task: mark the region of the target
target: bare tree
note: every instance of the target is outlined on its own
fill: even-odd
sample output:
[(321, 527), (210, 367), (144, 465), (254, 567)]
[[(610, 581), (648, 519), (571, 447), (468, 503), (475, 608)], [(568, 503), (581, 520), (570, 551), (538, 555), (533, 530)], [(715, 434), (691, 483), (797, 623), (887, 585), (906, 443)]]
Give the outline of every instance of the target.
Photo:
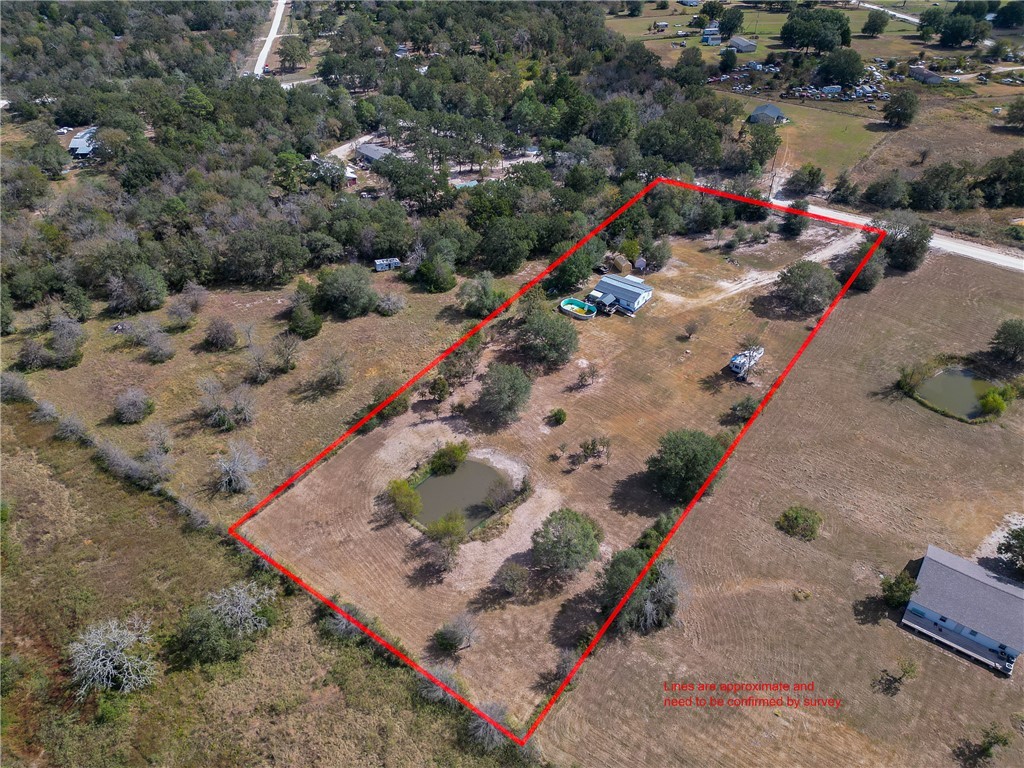
[(191, 502), (184, 500), (177, 501), (177, 508), (179, 513), (186, 517), (191, 527), (198, 530), (207, 527), (210, 523), (210, 518), (200, 509)]
[(120, 424), (134, 424), (140, 422), (154, 410), (154, 403), (141, 388), (133, 387), (120, 393), (115, 400), (115, 417)]
[(248, 491), (251, 487), (252, 483), (249, 475), (265, 466), (266, 460), (260, 458), (249, 444), (242, 441), (231, 441), (228, 446), (228, 455), (217, 457), (216, 464), (219, 474), (217, 485), (221, 491), (233, 494)]
[(194, 313), (198, 313), (206, 303), (209, 293), (206, 288), (193, 281), (188, 281), (177, 298)]
[(230, 431), (238, 426), (252, 423), (255, 418), (255, 401), (248, 386), (240, 385), (229, 393), (225, 392), (222, 384), (215, 379), (207, 378), (196, 383), (201, 393), (198, 414), (208, 426), (214, 427), (222, 431)]
[(188, 304), (179, 297), (172, 302), (168, 308), (168, 314), (171, 320), (171, 328), (184, 329), (189, 327), (195, 318), (195, 313)]
[(172, 450), (173, 444), (172, 436), (169, 429), (163, 424), (159, 423), (155, 423), (147, 427), (145, 434), (147, 445), (147, 453), (162, 453), (167, 454)]
[(268, 626), (266, 618), (258, 613), (275, 594), (271, 588), (250, 581), (236, 584), (214, 593), (210, 596), (211, 610), (230, 632), (238, 636), (247, 636), (264, 629)]
[(406, 308), (407, 304), (405, 297), (397, 293), (386, 293), (381, 296), (377, 306), (376, 311), (383, 316), (388, 317), (396, 314)]
[(38, 402), (35, 410), (30, 417), (33, 421), (41, 423), (51, 423), (57, 421), (59, 417), (59, 413), (55, 405), (51, 402), (42, 400)]
[(449, 622), (443, 625), (434, 635), (434, 640), (439, 649), (449, 653), (453, 653), (471, 646), (478, 636), (476, 622), (470, 614), (464, 612), (459, 614)]
[(333, 355), (321, 363), (317, 370), (310, 378), (303, 382), (300, 388), (308, 397), (323, 397), (335, 393), (344, 387), (348, 382), (350, 374), (346, 356), (342, 353)]
[(82, 421), (77, 415), (69, 415), (60, 418), (54, 435), (57, 439), (70, 442), (77, 442), (87, 446), (91, 441), (86, 425)]
[(3, 371), (0, 375), (0, 399), (3, 402), (27, 402), (32, 400), (31, 390), (27, 381), (22, 374), (12, 371)]
[(145, 343), (147, 360), (152, 363), (160, 363), (165, 362), (173, 357), (175, 353), (173, 344), (169, 335), (161, 330), (149, 336)]
[[(340, 613), (331, 612), (326, 622), (326, 626), (331, 633), (341, 638), (365, 638), (366, 636), (362, 629)], [(369, 614), (354, 605), (346, 603), (341, 606), (346, 613), (365, 627), (372, 627), (374, 620)]]
[[(506, 741), (507, 737), (490, 722), (479, 716), (471, 718), (468, 726), (470, 738), (487, 751), (492, 751), (502, 746)], [(508, 716), (507, 709), (504, 705), (493, 702), (484, 702), (478, 708), (493, 720), (503, 726), (508, 728)]]
[(125, 621), (115, 619), (93, 625), (85, 630), (69, 647), (69, 655), (75, 683), (79, 686), (76, 696), (80, 701), (92, 690), (114, 690), (123, 693), (129, 693), (147, 686), (152, 683), (156, 675), (156, 665), (152, 654), (147, 647), (152, 641), (149, 623), (134, 616)]
[(50, 322), (51, 340), (55, 364), (62, 369), (76, 365), (81, 356), (81, 349), (86, 337), (86, 333), (81, 323), (66, 315), (61, 314), (54, 317)]
[(271, 350), (275, 359), (276, 373), (284, 373), (294, 369), (298, 358), (300, 343), (299, 337), (291, 333), (286, 332), (276, 336), (271, 345)]

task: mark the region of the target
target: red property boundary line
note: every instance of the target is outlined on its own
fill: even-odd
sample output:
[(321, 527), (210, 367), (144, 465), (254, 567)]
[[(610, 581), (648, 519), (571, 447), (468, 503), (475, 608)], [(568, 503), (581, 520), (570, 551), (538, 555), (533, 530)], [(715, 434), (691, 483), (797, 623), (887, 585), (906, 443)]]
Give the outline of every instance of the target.
[[(701, 499), (755, 421), (778, 390), (804, 352), (880, 245), (887, 233), (881, 229), (668, 178), (657, 178), (646, 186), (512, 296), (316, 455), (230, 526), (228, 533), (260, 558), (362, 631), (369, 637), (521, 747), (530, 739), (662, 553), (692, 510)], [(238, 528), (287, 490), (398, 397), (408, 390), (443, 360), (507, 309), (529, 290), (632, 206), (661, 184), (685, 189), (860, 230), (878, 235), (841, 289), (727, 449), (722, 457), (601, 627), (568, 674), (523, 735), (517, 735), (447, 685), (385, 639), (361, 623), (308, 583), (261, 550), (238, 532)]]

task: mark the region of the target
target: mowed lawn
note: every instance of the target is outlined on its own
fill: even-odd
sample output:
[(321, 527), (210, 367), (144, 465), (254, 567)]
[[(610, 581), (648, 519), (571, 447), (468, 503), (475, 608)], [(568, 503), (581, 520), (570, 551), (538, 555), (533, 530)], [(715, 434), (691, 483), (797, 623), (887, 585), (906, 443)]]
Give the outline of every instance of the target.
[[(833, 180), (842, 170), (856, 166), (886, 134), (868, 129), (872, 122), (870, 118), (847, 114), (827, 109), (801, 105), (785, 100), (770, 102), (777, 104), (791, 121), (778, 129), (784, 144), (779, 150), (778, 161), (791, 169), (810, 162), (824, 169), (829, 180)], [(767, 102), (763, 99), (739, 95), (732, 95), (745, 104), (748, 113), (758, 106)]]

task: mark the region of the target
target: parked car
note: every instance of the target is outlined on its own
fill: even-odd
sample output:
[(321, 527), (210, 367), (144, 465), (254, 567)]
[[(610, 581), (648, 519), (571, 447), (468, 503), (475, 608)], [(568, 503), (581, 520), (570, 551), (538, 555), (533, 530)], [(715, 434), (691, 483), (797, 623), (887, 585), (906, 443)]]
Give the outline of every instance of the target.
[(609, 267), (605, 264), (600, 264), (594, 268), (594, 271), (599, 274), (604, 275), (609, 272)]
[(961, 78), (957, 77), (948, 77), (947, 76), (946, 81), (950, 83), (959, 83)]

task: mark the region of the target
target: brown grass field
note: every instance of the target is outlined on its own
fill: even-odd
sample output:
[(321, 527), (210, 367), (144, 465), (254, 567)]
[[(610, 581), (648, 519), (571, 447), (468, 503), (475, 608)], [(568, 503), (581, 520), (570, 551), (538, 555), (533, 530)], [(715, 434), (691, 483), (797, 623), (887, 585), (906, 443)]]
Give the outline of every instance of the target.
[[(607, 642), (584, 668), (577, 688), (563, 698), (540, 731), (541, 744), (557, 761), (591, 766), (648, 765), (791, 765), (958, 766), (951, 751), (961, 739), (978, 740), (980, 729), (992, 721), (1018, 729), (1022, 681), (1004, 679), (908, 634), (874, 601), (880, 574), (900, 569), (932, 543), (969, 558), (1007, 513), (1019, 512), (1024, 424), (1019, 407), (995, 424), (974, 428), (935, 415), (912, 402), (883, 396), (899, 364), (941, 352), (965, 353), (984, 348), (999, 321), (1021, 311), (1022, 279), (1017, 275), (934, 251), (918, 273), (886, 279), (873, 293), (846, 298), (730, 461), (728, 475), (685, 523), (665, 553), (682, 566), (691, 593), (680, 626), (649, 638)], [(675, 709), (662, 707), (663, 680), (698, 682), (753, 681), (815, 682), (818, 690), (843, 699), (839, 710)], [(793, 503), (808, 504), (826, 518), (822, 538), (807, 545), (774, 530), (775, 517)], [(915, 659), (922, 672), (894, 698), (873, 691), (870, 683), (902, 657)], [(1019, 729), (1013, 747), (994, 764), (1018, 764), (1024, 753)], [(805, 603), (793, 599), (799, 588), (813, 593)]]
[[(444, 622), (467, 609), (477, 615), (481, 638), (459, 657), (458, 669), (471, 687), (473, 701), (507, 701), (521, 723), (544, 696), (544, 680), (552, 672), (559, 648), (574, 648), (584, 625), (598, 618), (583, 593), (592, 586), (602, 563), (615, 551), (628, 545), (670, 505), (648, 493), (642, 478), (643, 463), (665, 431), (684, 427), (719, 432), (719, 417), (744, 394), (763, 395), (808, 332), (807, 320), (764, 319), (749, 311), (751, 292), (731, 293), (718, 282), (739, 272), (695, 242), (676, 242), (675, 259), (650, 279), (656, 298), (634, 318), (601, 318), (579, 325), (581, 346), (578, 357), (562, 370), (536, 379), (528, 409), (514, 426), (495, 432), (482, 431), (461, 416), (437, 416), (424, 400), (408, 414), (366, 436), (357, 436), (239, 531), (325, 595), (335, 595), (375, 615), (421, 659), (430, 660), (430, 637)], [(509, 471), (516, 480), (528, 472), (536, 489), (533, 497), (513, 512), (509, 526), (497, 539), (464, 545), (457, 570), (443, 579), (424, 561), (422, 536), (404, 522), (383, 523), (376, 501), (390, 480), (408, 475), (439, 443), (469, 438), (475, 454)], [(493, 598), (492, 578), (503, 561), (529, 563), (530, 536), (546, 516), (564, 505), (591, 514), (604, 528), (603, 557), (563, 591), (538, 591), (524, 606)], [(778, 269), (816, 248), (832, 252), (852, 249), (861, 235), (829, 227), (814, 227), (796, 245), (786, 242), (750, 255)], [(768, 351), (754, 386), (743, 386), (721, 372), (743, 336), (760, 335)], [(611, 435), (614, 459), (571, 470), (565, 460), (552, 459), (562, 442), (574, 449), (583, 438)], [(591, 361), (604, 372), (597, 383), (582, 391), (572, 391), (578, 370)], [(568, 410), (568, 422), (559, 428), (545, 426), (545, 416), (556, 406)], [(692, 340), (684, 341), (683, 325), (690, 317), (700, 317), (704, 325)], [(474, 384), (455, 398), (468, 405), (476, 395)], [(493, 332), (499, 357), (503, 330)]]

